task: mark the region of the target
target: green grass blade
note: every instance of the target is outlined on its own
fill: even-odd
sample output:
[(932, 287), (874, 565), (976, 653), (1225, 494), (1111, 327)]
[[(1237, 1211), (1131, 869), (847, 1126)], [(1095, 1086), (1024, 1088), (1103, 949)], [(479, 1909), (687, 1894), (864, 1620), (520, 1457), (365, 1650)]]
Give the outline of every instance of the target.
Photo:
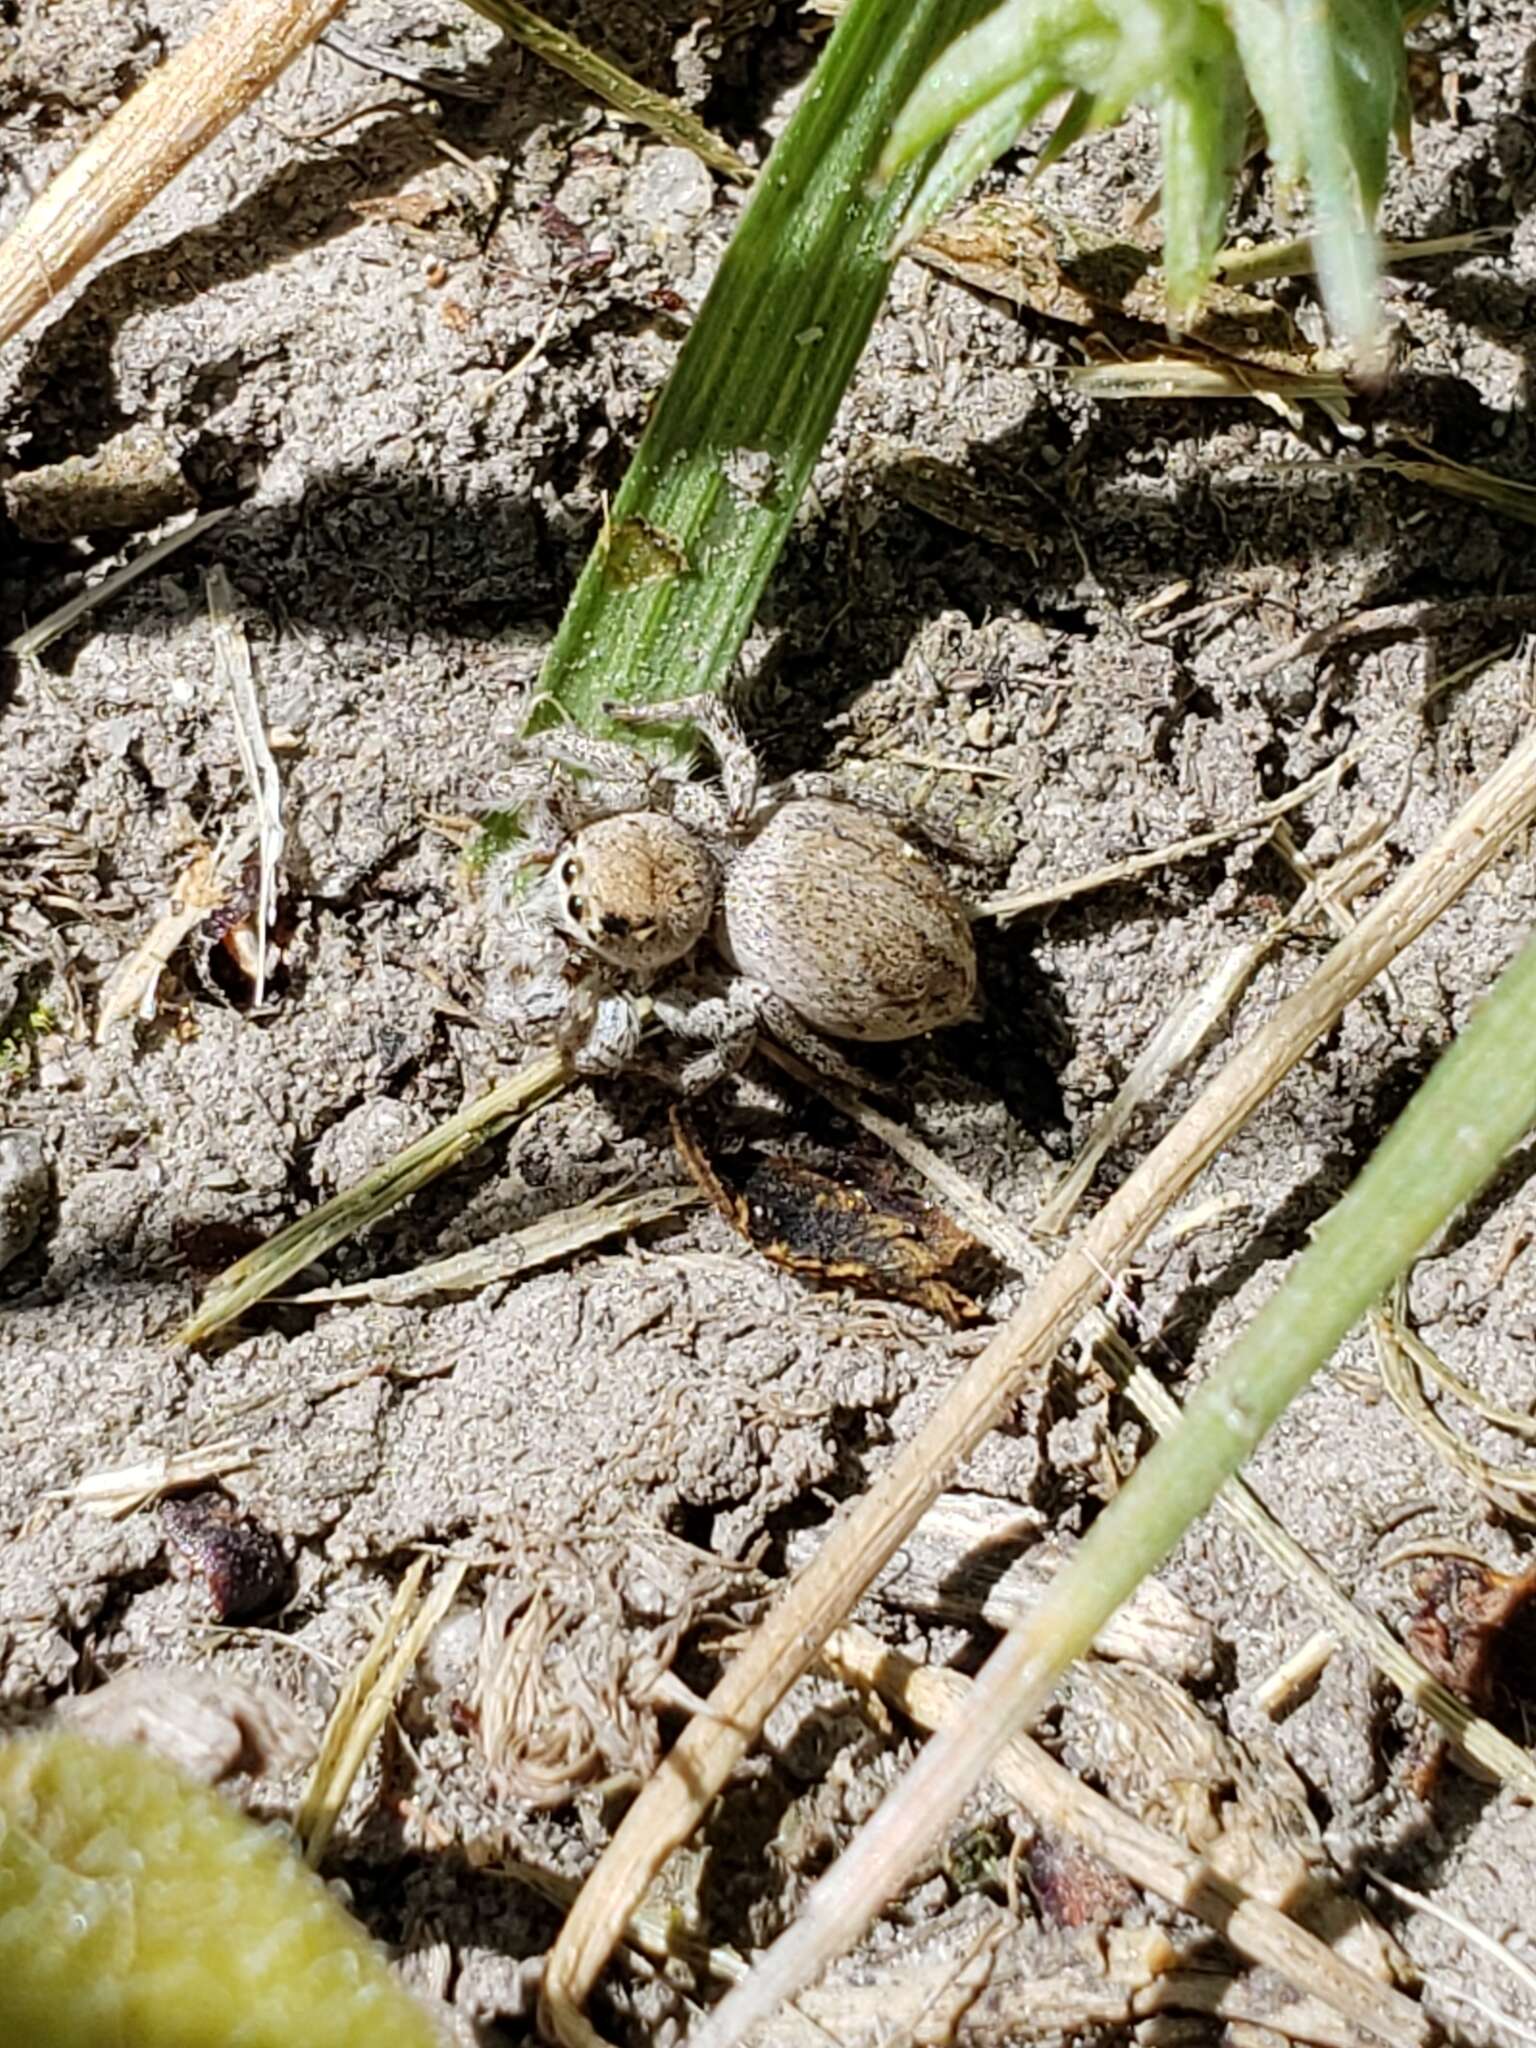
[(1176, 324), (1193, 316), (1225, 234), (1227, 214), (1245, 142), (1250, 102), (1236, 46), (1222, 23), (1211, 15), (1208, 34), (1193, 48), (1177, 79), (1163, 90), (1158, 105), (1163, 163), (1164, 270), (1169, 308)]
[[(1533, 936), (1420, 1088), (1343, 1198), (1320, 1224), (1285, 1280), (1188, 1403), (1182, 1423), (1156, 1445), (1047, 1594), (1056, 1626), (1070, 1613), (1070, 1632), (1085, 1648), (1115, 1605), (1173, 1546), (1353, 1327), (1464, 1204), (1482, 1187), (1536, 1120), (1536, 941)], [(1083, 1584), (1057, 1594), (1084, 1555)], [(1027, 1626), (1042, 1641), (1038, 1612)]]
[(1092, 93), (1079, 90), (1074, 92), (1035, 160), (1032, 175), (1037, 176), (1063, 157), (1075, 142), (1106, 123)]
[(1406, 74), (1401, 0), (1150, 0), (1005, 0), (931, 65), (896, 121), (880, 165), (890, 176), (963, 123), (974, 124), (972, 144), (953, 153), (952, 167), (976, 160), (988, 114), (1029, 85), (1038, 106), (1057, 89), (1075, 95), (1047, 158), (1077, 134), (1116, 118), (1135, 100), (1158, 107), (1163, 142), (1165, 251), (1170, 306), (1187, 316), (1211, 274), (1244, 138), (1250, 92), (1264, 118), (1279, 184), (1309, 188), (1315, 214), (1318, 276), (1330, 317), (1367, 375), (1381, 369), (1383, 357), (1376, 216), (1392, 133), (1405, 133)]
[(1396, 0), (1229, 0), (1230, 16), (1250, 85), (1264, 118), (1272, 160), (1282, 183), (1308, 183), (1312, 197), (1319, 282), (1333, 323), (1350, 345), (1366, 375), (1381, 371), (1384, 355), (1379, 295), (1379, 251), (1373, 223), (1386, 172), (1388, 143), (1397, 123), (1406, 84), (1402, 13)]
[(905, 209), (898, 246), (904, 248), (919, 237), (1011, 146), (1056, 90), (1055, 80), (1048, 75), (1032, 74), (998, 94), (952, 134)]
[(1108, 75), (1115, 58), (1119, 34), (1114, 21), (1083, 0), (1007, 0), (947, 48), (925, 74), (901, 110), (881, 157), (880, 174), (891, 178), (916, 155), (943, 140), (955, 126), (979, 112), (998, 95), (1032, 77), (1050, 77), (1063, 89), (1070, 83), (1083, 93), (1097, 94), (1099, 80)]
[(579, 581), (546, 665), (533, 725), (569, 719), (590, 730), (607, 730), (600, 706), (611, 697), (636, 705), (679, 693), (723, 688), (888, 285), (895, 229), (921, 173), (918, 166), (880, 194), (871, 191), (871, 176), (892, 120), (926, 66), (975, 16), (977, 0), (851, 0), (762, 175)]
[(702, 161), (738, 182), (750, 182), (751, 168), (727, 144), (684, 106), (648, 89), (586, 45), (513, 0), (466, 0), (466, 4), (516, 41), (608, 103), (623, 118), (641, 124), (659, 136), (697, 154)]
[(429, 1182), (458, 1165), (466, 1156), (568, 1084), (571, 1071), (558, 1052), (537, 1054), (518, 1071), (441, 1126), (423, 1136), (354, 1185), (304, 1215), (222, 1273), (208, 1288), (194, 1313), (175, 1333), (172, 1342), (185, 1345), (200, 1344), (336, 1247), (372, 1225)]

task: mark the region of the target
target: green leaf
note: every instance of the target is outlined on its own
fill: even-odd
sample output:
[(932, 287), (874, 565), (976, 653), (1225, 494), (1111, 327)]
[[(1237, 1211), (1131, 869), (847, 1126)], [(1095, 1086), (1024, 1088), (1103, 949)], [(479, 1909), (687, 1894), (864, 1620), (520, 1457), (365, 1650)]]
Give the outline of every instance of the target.
[(1158, 103), (1163, 162), (1164, 270), (1172, 319), (1180, 322), (1193, 314), (1223, 240), (1231, 195), (1242, 156), (1250, 103), (1236, 46), (1221, 22), (1213, 16), (1207, 44), (1191, 53), (1176, 82), (1165, 86)]
[(1135, 100), (1157, 107), (1164, 154), (1164, 222), (1169, 298), (1176, 317), (1188, 315), (1210, 275), (1243, 145), (1250, 91), (1268, 124), (1271, 155), (1281, 186), (1309, 186), (1316, 219), (1318, 276), (1331, 319), (1369, 374), (1383, 358), (1374, 218), (1385, 176), (1389, 138), (1402, 124), (1406, 78), (1401, 0), (1005, 0), (930, 66), (894, 125), (880, 164), (889, 176), (963, 122), (965, 139), (953, 138), (909, 232), (929, 223), (937, 193), (954, 194), (962, 175), (1010, 145), (1009, 125), (1022, 108), (1037, 111), (1058, 91), (1074, 95), (1042, 161), (1056, 157), (1078, 135), (1117, 117)]
[(1402, 19), (1398, 0), (1228, 0), (1231, 21), (1250, 85), (1265, 120), (1273, 163), (1283, 183), (1309, 185), (1312, 200), (1319, 281), (1329, 313), (1366, 375), (1379, 372), (1384, 362), (1375, 213), (1385, 179), (1388, 147), (1406, 85)]
[(1004, 90), (955, 130), (939, 154), (938, 160), (923, 178), (905, 212), (895, 247), (898, 253), (927, 230), (1017, 140), (1022, 131), (1058, 89), (1052, 76), (1034, 73)]
[(881, 176), (889, 177), (1004, 92), (1034, 80), (1053, 80), (1057, 90), (1072, 86), (1097, 95), (1114, 64), (1121, 34), (1110, 11), (1101, 11), (1088, 0), (1009, 0), (956, 40), (926, 72), (895, 122), (881, 160)]
[(14, 1738), (0, 1745), (0, 2038), (34, 2048), (292, 2048), (441, 2048), (442, 2037), (358, 1925), (283, 1840), (143, 1749), (99, 1745), (67, 1732)]
[(1087, 134), (1106, 124), (1107, 117), (1091, 93), (1080, 90), (1075, 92), (1035, 160), (1033, 175), (1037, 176), (1062, 157), (1073, 144)]
[(903, 228), (906, 239), (932, 222), (939, 197), (954, 197), (966, 171), (978, 172), (1013, 142), (1022, 123), (1060, 91), (1073, 95), (1039, 163), (1042, 169), (1088, 129), (1109, 123), (1137, 98), (1158, 106), (1165, 150), (1165, 215), (1171, 302), (1180, 314), (1192, 308), (1222, 240), (1226, 208), (1240, 155), (1248, 102), (1236, 46), (1220, 9), (1206, 0), (1010, 0), (960, 41), (928, 73), (894, 129), (883, 160), (890, 168), (964, 109), (965, 123), (952, 137)]

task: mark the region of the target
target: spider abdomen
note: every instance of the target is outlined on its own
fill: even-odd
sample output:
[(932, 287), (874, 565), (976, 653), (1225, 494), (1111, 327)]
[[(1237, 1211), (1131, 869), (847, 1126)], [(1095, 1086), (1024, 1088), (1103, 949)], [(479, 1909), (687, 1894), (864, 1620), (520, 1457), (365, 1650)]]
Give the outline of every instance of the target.
[(837, 801), (807, 798), (783, 803), (732, 861), (721, 895), (721, 948), (738, 972), (766, 986), (815, 1029), (834, 1037), (866, 1042), (903, 1040), (959, 1021), (975, 1010), (977, 961), (968, 917), (933, 866), (884, 820)]

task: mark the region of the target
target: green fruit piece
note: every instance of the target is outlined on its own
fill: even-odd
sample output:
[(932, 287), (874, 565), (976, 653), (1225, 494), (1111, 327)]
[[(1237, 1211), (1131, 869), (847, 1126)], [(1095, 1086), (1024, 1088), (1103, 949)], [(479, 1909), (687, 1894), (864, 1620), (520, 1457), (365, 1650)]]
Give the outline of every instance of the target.
[(34, 2048), (342, 2048), (441, 2048), (432, 2021), (392, 1976), (375, 1945), (277, 1834), (250, 1821), (214, 1793), (143, 1750), (103, 1746), (67, 1733), (0, 1743), (0, 2039)]

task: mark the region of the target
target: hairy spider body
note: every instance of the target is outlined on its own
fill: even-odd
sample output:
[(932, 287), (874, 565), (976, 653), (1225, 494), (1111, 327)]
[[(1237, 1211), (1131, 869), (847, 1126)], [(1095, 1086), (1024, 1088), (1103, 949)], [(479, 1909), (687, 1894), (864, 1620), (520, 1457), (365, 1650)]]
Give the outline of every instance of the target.
[(716, 863), (702, 841), (673, 816), (647, 811), (628, 811), (595, 821), (579, 832), (556, 862), (566, 929), (602, 961), (647, 978), (691, 952), (708, 930), (714, 911), (719, 881)]
[[(555, 765), (526, 824), (544, 877), (525, 894), (495, 883), (486, 946), (488, 1007), (526, 1036), (555, 1039), (584, 1071), (612, 1072), (635, 1064), (642, 1032), (635, 997), (648, 992), (656, 1019), (677, 1038), (703, 1046), (668, 1076), (686, 1093), (707, 1087), (740, 1065), (762, 1027), (823, 1070), (856, 1080), (827, 1039), (874, 1043), (907, 1039), (959, 1021), (974, 1009), (978, 976), (969, 920), (933, 866), (887, 820), (838, 797), (796, 794), (799, 784), (760, 795), (756, 759), (728, 713), (714, 699), (685, 699), (636, 714), (608, 709), (635, 722), (689, 721), (709, 738), (722, 764), (721, 790), (652, 772), (627, 748), (568, 733), (539, 739), (533, 750)], [(696, 972), (693, 958), (707, 935), (727, 973)], [(584, 770), (588, 779), (575, 785), (561, 770)]]
[(729, 866), (724, 883), (719, 931), (720, 950), (739, 973), (770, 988), (813, 1028), (832, 1037), (870, 1043), (898, 1041), (956, 1023), (973, 1011), (976, 994), (976, 958), (968, 921), (931, 864), (882, 819), (845, 802), (808, 798), (788, 801), (776, 809)]

